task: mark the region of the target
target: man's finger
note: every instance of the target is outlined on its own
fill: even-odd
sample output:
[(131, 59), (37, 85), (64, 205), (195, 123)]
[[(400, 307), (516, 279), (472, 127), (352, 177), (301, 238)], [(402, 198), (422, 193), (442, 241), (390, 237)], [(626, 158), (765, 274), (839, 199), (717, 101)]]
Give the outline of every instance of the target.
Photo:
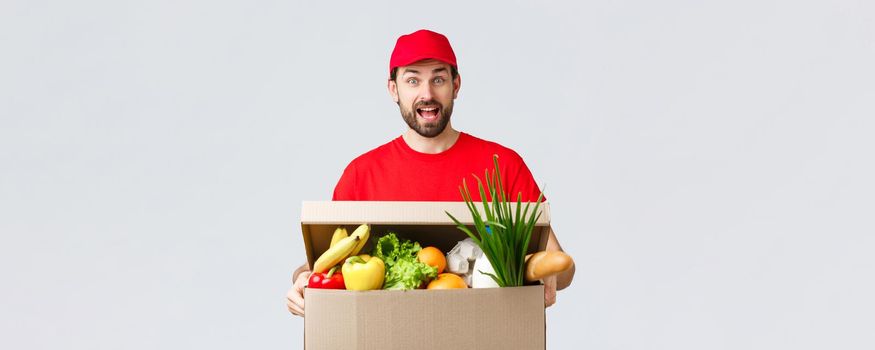
[(287, 307), (289, 311), (296, 315), (303, 316), (304, 302), (303, 296), (293, 288), (288, 291), (286, 296), (287, 300)]
[(303, 298), (298, 294), (291, 289), (287, 295), (287, 307), (289, 311), (296, 315), (303, 316), (304, 302)]
[(552, 297), (548, 295), (545, 295), (545, 307), (549, 307), (555, 304), (555, 295), (552, 296)]
[(545, 307), (549, 307), (555, 304), (556, 298), (556, 294), (555, 289), (551, 288), (545, 288)]
[(303, 316), (304, 314), (303, 310), (297, 307), (298, 306), (290, 302), (288, 302), (287, 305), (287, 309), (293, 314), (299, 316)]
[(299, 293), (295, 290), (290, 290), (288, 294), (287, 295), (287, 299), (291, 302), (302, 307), (304, 303), (304, 299), (301, 293)]
[(294, 288), (297, 292), (302, 294), (303, 293), (303, 289), (306, 285), (309, 278), (310, 273), (308, 272), (304, 272), (299, 275), (298, 279), (294, 282)]
[(545, 301), (545, 307), (552, 306), (556, 301), (556, 276), (551, 276), (544, 279)]

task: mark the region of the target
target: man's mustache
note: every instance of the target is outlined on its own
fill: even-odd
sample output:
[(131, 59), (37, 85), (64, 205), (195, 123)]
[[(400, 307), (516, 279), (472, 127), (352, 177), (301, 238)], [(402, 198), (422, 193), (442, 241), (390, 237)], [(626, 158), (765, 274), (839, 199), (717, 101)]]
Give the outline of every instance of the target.
[(435, 107), (442, 108), (442, 105), (438, 102), (434, 100), (430, 100), (428, 101), (421, 101), (414, 104), (414, 109), (422, 108), (427, 107)]

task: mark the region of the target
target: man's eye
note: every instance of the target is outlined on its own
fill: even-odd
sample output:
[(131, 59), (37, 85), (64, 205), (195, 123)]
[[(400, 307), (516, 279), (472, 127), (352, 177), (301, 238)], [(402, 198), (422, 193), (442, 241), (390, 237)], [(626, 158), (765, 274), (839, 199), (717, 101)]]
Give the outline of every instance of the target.
[(443, 83), (444, 81), (444, 79), (439, 77), (434, 79), (434, 83), (439, 85)]
[(407, 82), (412, 85), (416, 85), (418, 82), (418, 80), (414, 78), (410, 78), (412, 79), (408, 79)]

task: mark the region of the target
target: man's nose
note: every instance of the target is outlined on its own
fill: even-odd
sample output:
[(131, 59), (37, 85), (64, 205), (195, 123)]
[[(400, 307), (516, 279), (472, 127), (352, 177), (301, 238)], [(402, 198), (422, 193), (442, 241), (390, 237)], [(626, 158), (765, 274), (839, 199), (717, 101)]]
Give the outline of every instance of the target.
[(424, 101), (429, 101), (433, 99), (433, 87), (429, 84), (423, 84), (419, 96), (419, 100)]

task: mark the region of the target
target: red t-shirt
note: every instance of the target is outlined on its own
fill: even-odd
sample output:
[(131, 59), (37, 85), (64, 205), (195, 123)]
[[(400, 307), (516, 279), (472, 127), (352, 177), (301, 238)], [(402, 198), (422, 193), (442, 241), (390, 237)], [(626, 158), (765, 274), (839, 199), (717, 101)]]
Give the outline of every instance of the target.
[(497, 154), (503, 184), (509, 197), (509, 201), (516, 201), (518, 193), (522, 193), (522, 201), (536, 201), (540, 193), (531, 173), (520, 156), (512, 150), (496, 143), (480, 139), (462, 132), (456, 142), (446, 151), (436, 154), (420, 153), (409, 147), (401, 136), (354, 159), (345, 169), (335, 188), (333, 199), (337, 201), (347, 200), (372, 201), (463, 201), (459, 189), (464, 178), (474, 201), (479, 201), (480, 197), (474, 173), (483, 181), (487, 168), (490, 172), (494, 169), (493, 155)]

